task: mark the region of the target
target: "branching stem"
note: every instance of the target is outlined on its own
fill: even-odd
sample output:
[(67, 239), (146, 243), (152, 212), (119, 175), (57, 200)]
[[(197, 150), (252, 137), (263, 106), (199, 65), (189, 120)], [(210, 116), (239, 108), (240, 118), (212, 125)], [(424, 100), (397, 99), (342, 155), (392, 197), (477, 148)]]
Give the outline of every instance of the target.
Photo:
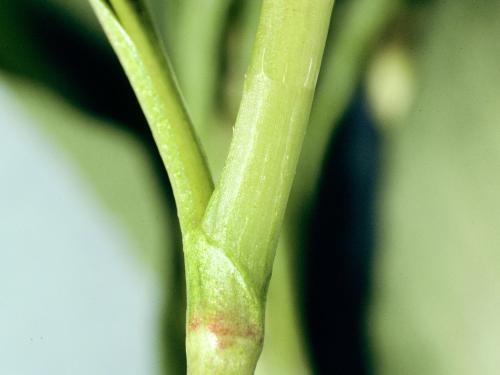
[(229, 153), (219, 184), (213, 193), (211, 178), (182, 101), (171, 70), (140, 0), (90, 0), (127, 74), (145, 113), (172, 183), (182, 230), (185, 257), (188, 305), (187, 310), (187, 349), (189, 374), (252, 374), (263, 344), (265, 301), (277, 242), (308, 121), (322, 57), (334, 0), (264, 0), (251, 62), (246, 76), (242, 98)]

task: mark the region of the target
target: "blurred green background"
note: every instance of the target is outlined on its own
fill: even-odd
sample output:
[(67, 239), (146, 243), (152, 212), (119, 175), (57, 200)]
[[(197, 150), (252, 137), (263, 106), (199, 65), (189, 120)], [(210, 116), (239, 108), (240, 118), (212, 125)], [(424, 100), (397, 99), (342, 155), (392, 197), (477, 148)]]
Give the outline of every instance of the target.
[[(500, 0), (337, 0), (308, 132), (277, 255), (269, 293), (264, 352), (258, 366), (257, 374), (356, 374), (497, 375), (500, 371), (500, 110)], [(134, 95), (86, 0), (0, 0), (0, 374), (180, 374), (185, 372), (183, 263), (178, 225), (168, 180)], [(168, 50), (182, 90), (215, 176), (219, 173), (226, 154), (259, 13), (259, 0), (148, 0), (153, 17)]]

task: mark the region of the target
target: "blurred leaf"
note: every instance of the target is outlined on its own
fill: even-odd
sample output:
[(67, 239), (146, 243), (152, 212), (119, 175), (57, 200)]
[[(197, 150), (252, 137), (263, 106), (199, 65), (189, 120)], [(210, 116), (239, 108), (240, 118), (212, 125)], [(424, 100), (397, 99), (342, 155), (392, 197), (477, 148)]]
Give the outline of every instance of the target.
[(346, 110), (357, 88), (362, 77), (367, 63), (381, 39), (388, 26), (398, 14), (402, 4), (401, 0), (357, 0), (349, 2), (342, 3), (333, 17), (330, 33), (311, 113), (309, 125), (297, 171), (297, 178), (294, 184), (290, 201), (289, 216), (292, 220), (300, 220), (303, 215), (303, 209), (308, 210), (317, 188), (326, 152), (341, 117)]
[(194, 123), (199, 132), (203, 135), (208, 132), (207, 126), (210, 125), (211, 118), (218, 100), (218, 87), (221, 75), (221, 63), (223, 35), (229, 21), (229, 12), (232, 0), (183, 0), (179, 6), (178, 13), (177, 28), (174, 35), (175, 41), (172, 46), (174, 65)]
[(273, 273), (270, 284), (267, 300), (266, 325), (266, 333), (263, 351), (256, 370), (257, 375), (277, 374), (298, 375), (306, 375), (312, 373), (310, 367), (305, 346), (304, 334), (300, 320), (299, 309), (296, 298), (294, 273), (290, 263), (290, 253), (294, 250), (290, 239), (284, 232), (280, 239), (273, 268)]
[(498, 42), (500, 38), (500, 1), (444, 1), (432, 3), (422, 28), (415, 33), (420, 36), (416, 50), (418, 94), (408, 119), (387, 133), (386, 165), (381, 204), (380, 253), (373, 311), (374, 346), (378, 354), (378, 370), (382, 375), (421, 374), (436, 375), (497, 374), (500, 367), (500, 234), (500, 126), (500, 50)]

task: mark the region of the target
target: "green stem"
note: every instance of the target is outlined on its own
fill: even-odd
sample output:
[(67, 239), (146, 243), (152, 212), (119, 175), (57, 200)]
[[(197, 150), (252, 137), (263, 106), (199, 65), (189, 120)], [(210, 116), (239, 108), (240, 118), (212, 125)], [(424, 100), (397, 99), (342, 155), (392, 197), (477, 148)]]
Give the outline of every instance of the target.
[(187, 340), (188, 370), (189, 374), (249, 374), (253, 372), (262, 347), (265, 297), (278, 237), (307, 123), (328, 29), (333, 0), (265, 0), (262, 7), (261, 18), (228, 158), (219, 183), (210, 201), (201, 227), (185, 237), (188, 308)]
[(247, 73), (243, 96), (227, 161), (220, 181), (210, 201), (203, 223), (205, 233), (241, 263), (247, 265), (258, 288), (263, 289), (270, 270), (272, 258), (306, 128), (320, 64), (333, 1), (325, 0), (304, 1), (300, 0), (268, 0), (263, 3), (262, 13), (251, 64)]
[(197, 226), (202, 218), (208, 201), (213, 189), (211, 178), (205, 160), (193, 131), (190, 120), (181, 98), (170, 66), (161, 46), (155, 35), (150, 21), (147, 17), (147, 12), (141, 1), (129, 0), (89, 0), (99, 18), (122, 64), (143, 109), (170, 178), (177, 206), (179, 219), (183, 233)]

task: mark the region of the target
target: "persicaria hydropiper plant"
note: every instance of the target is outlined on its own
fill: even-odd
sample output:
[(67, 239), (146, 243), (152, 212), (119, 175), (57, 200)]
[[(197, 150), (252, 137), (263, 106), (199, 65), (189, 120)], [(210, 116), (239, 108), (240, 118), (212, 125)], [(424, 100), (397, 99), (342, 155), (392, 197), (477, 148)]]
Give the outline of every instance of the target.
[(147, 119), (172, 184), (182, 233), (185, 259), (187, 294), (186, 346), (189, 374), (252, 374), (263, 346), (264, 330), (265, 300), (280, 229), (307, 126), (334, 1), (330, 0), (263, 0), (260, 19), (230, 148), (221, 177), (215, 186), (167, 57), (150, 21), (146, 8), (141, 0), (89, 0), (95, 11), (128, 76)]

